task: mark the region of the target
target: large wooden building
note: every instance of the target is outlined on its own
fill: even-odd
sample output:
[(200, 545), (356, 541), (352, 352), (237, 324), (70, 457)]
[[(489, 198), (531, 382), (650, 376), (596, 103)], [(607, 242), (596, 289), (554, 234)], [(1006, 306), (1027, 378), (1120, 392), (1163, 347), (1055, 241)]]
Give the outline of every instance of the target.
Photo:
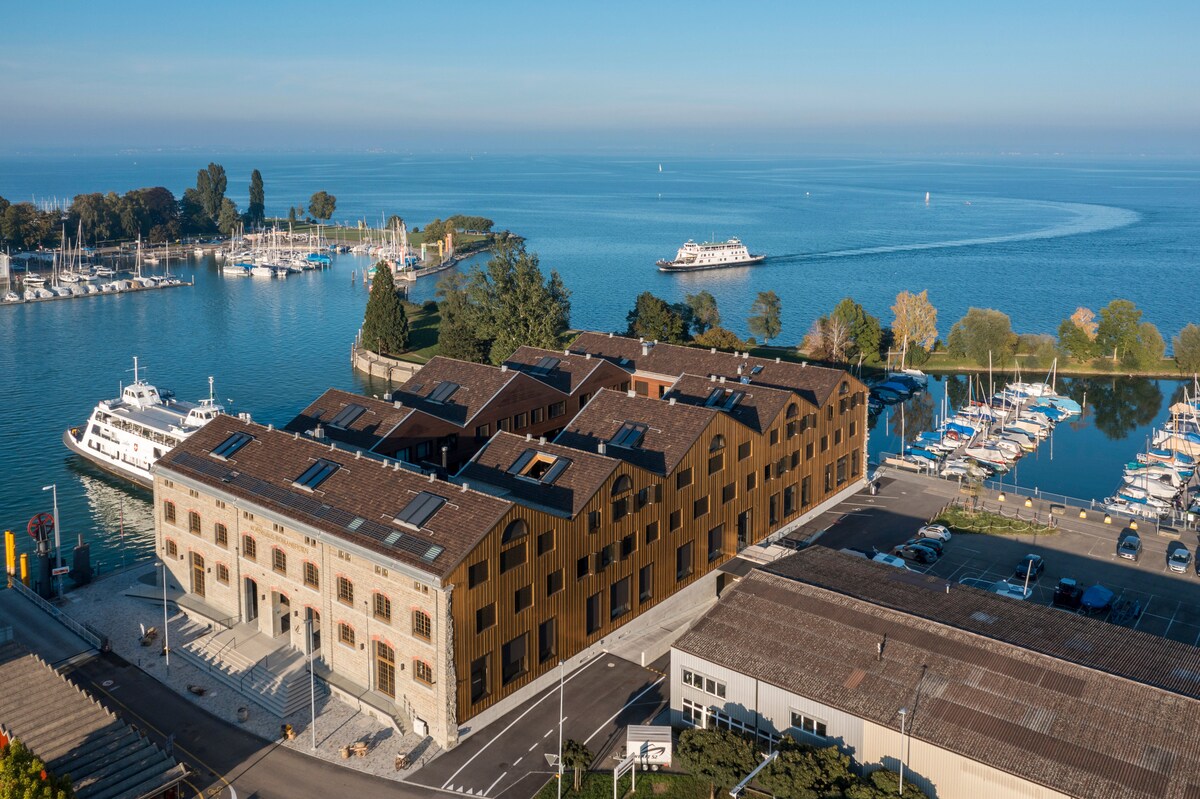
[[(456, 743), (459, 726), (717, 568), (744, 546), (789, 529), (863, 482), (866, 447), (866, 398), (864, 385), (840, 371), (585, 333), (565, 354), (523, 350), (501, 368), (436, 359), (405, 385), (392, 403), (329, 391), (282, 432), (223, 416), (188, 439), (155, 468), (156, 526), (160, 553), (181, 584), (218, 612), (303, 647), (301, 613), (321, 630), (315, 648), (324, 668), (390, 702), (406, 724), (427, 730), (443, 747)], [(447, 448), (444, 464), (414, 454), (423, 441)], [(566, 403), (570, 411), (550, 417), (548, 403)]]

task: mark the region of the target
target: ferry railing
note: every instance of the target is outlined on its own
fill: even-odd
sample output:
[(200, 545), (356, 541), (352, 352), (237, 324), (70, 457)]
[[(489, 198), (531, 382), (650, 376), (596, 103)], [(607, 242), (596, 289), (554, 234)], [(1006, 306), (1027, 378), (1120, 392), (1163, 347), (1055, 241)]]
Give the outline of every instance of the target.
[(9, 582), (12, 587), (56, 620), (97, 649), (103, 651), (108, 649), (108, 638), (101, 633), (88, 625), (76, 620), (26, 586), (19, 580), (14, 579)]

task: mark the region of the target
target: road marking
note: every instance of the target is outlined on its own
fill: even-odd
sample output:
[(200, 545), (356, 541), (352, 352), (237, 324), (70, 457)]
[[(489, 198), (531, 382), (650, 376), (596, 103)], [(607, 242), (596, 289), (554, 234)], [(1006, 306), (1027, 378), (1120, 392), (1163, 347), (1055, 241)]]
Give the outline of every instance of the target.
[(553, 727), (551, 729), (546, 732), (543, 737), (543, 739), (549, 737), (554, 731)]
[(538, 744), (535, 742), (529, 749), (528, 751), (531, 752), (536, 748)]
[(523, 759), (523, 755), (515, 760), (513, 764), (514, 767), (518, 765)]
[(589, 736), (583, 743), (585, 746), (609, 724), (628, 708), (637, 702), (640, 698), (665, 680), (665, 676), (655, 681), (640, 692), (628, 702), (616, 713), (608, 719)]
[(488, 788), (480, 793), (481, 796), (487, 796), (500, 780), (504, 778), (507, 774), (507, 772), (503, 772)]
[[(546, 699), (556, 695), (557, 691), (550, 690), (528, 708), (499, 733), (488, 742), (452, 774), (450, 778), (443, 784), (443, 788), (492, 744), (507, 732)], [(599, 655), (577, 669), (562, 682), (569, 682), (592, 665), (604, 658)]]

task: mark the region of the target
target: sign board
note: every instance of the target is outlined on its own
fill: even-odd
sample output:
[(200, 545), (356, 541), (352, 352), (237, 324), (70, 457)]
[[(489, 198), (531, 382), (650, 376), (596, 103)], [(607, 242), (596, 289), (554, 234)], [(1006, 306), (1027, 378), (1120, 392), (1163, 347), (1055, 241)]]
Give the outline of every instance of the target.
[(69, 574), (71, 568), (67, 566), (59, 566), (61, 567), (56, 567), (51, 570), (52, 576), (61, 576)]
[(631, 782), (631, 791), (636, 792), (636, 768), (637, 760), (634, 755), (629, 755), (622, 760), (614, 767), (613, 774), (613, 791), (614, 799), (618, 799), (618, 783), (619, 779), (624, 773), (632, 771)]

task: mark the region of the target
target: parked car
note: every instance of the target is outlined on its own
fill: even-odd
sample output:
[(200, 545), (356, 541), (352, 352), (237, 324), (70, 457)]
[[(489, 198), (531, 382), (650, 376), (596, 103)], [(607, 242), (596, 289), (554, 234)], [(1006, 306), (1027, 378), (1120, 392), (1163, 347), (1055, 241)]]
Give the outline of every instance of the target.
[(1084, 591), (1078, 585), (1074, 578), (1061, 578), (1055, 589), (1052, 601), (1054, 606), (1075, 610), (1080, 607)]
[(891, 554), (902, 558), (906, 560), (922, 564), (933, 564), (938, 558), (937, 553), (932, 550), (922, 546), (906, 545), (901, 545), (894, 548)]
[(930, 524), (922, 527), (918, 530), (916, 537), (936, 539), (943, 542), (951, 541), (952, 535), (949, 529), (943, 525), (935, 524)]
[(1132, 560), (1136, 562), (1139, 560), (1142, 544), (1139, 536), (1133, 532), (1126, 532), (1122, 534), (1117, 546), (1116, 553), (1119, 557)]
[(1177, 542), (1177, 546), (1168, 553), (1167, 560), (1168, 567), (1171, 571), (1179, 573), (1186, 573), (1191, 563), (1192, 555), (1185, 545)]
[(939, 557), (944, 554), (944, 544), (941, 540), (934, 538), (912, 538), (905, 542), (905, 545), (914, 546), (920, 546), (934, 551)]
[(1041, 556), (1034, 554), (1027, 554), (1017, 565), (1015, 571), (1015, 576), (1023, 581), (1028, 577), (1030, 582), (1037, 580), (1044, 570), (1045, 565)]
[(1027, 600), (1032, 594), (1032, 589), (1027, 589), (1022, 585), (1007, 582), (1006, 580), (1001, 580), (993, 584), (990, 590), (994, 593), (1011, 598), (1021, 600)]
[(874, 555), (872, 559), (873, 561), (902, 569), (909, 570), (909, 568), (903, 559), (894, 555), (880, 552)]

